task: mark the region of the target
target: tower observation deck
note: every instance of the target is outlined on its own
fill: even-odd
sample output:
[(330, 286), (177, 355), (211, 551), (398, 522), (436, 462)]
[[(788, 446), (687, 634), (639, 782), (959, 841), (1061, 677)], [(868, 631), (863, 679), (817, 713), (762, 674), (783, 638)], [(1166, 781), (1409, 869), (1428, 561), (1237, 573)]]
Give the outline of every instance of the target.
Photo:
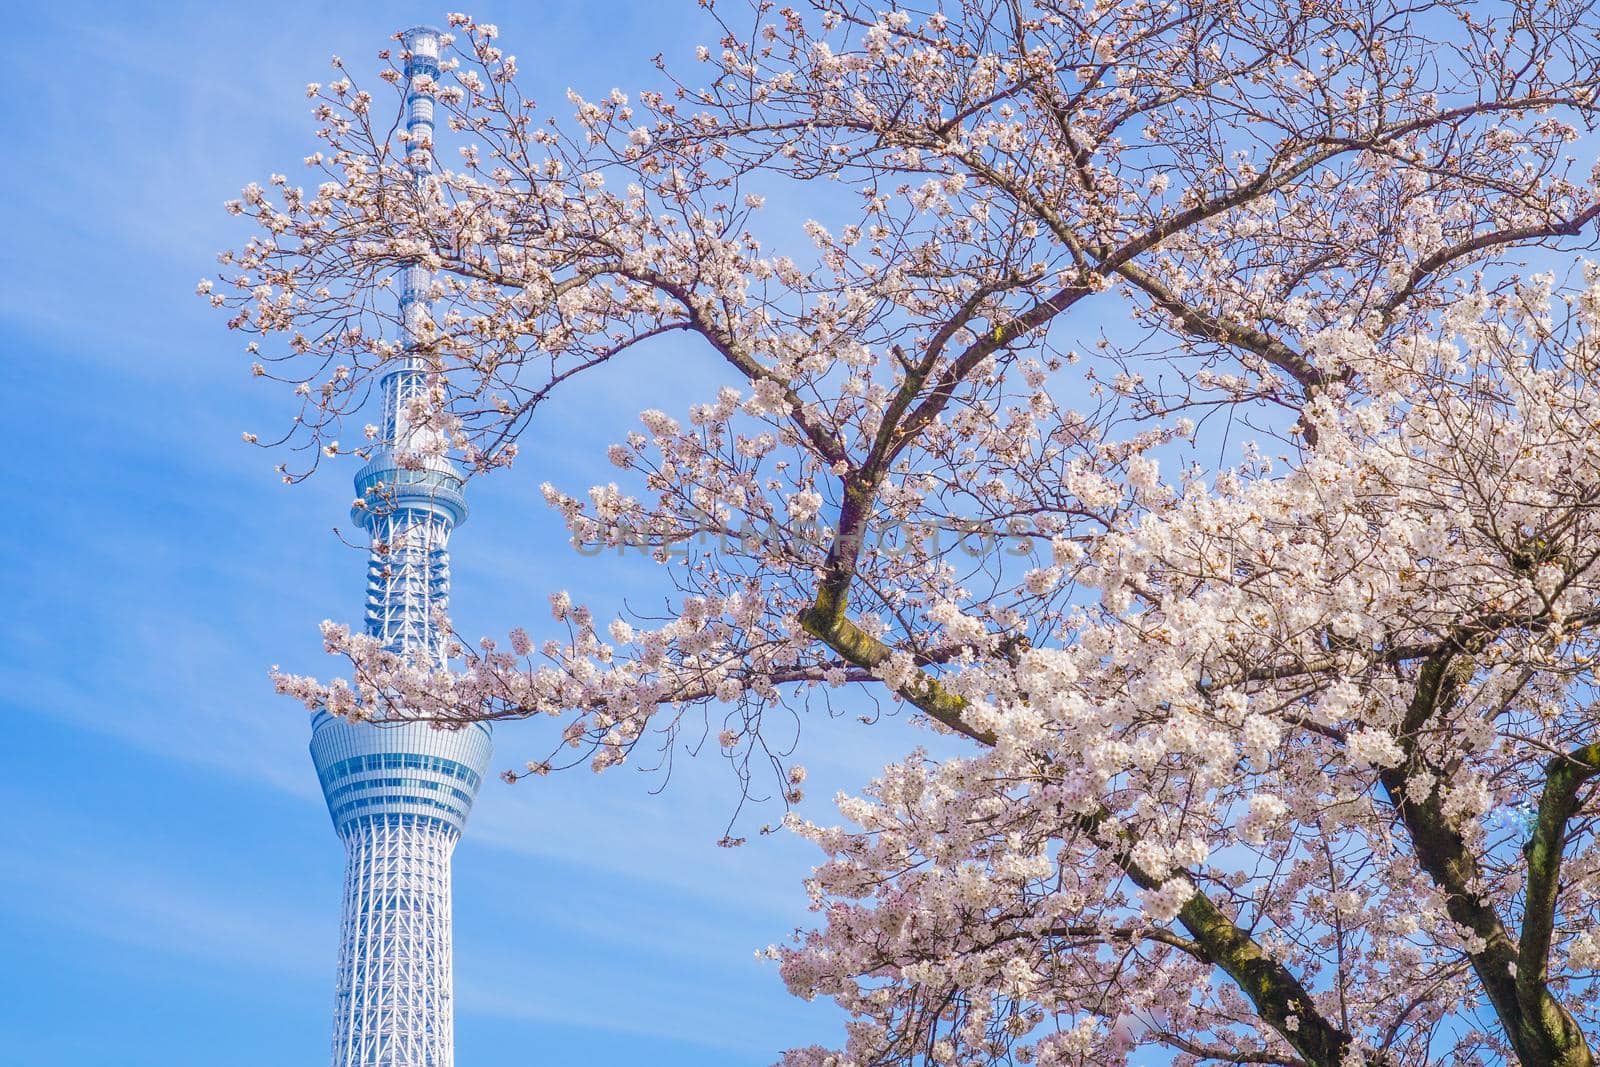
[[(320, 712), (312, 720), (311, 752), (335, 830), (346, 846), (340, 953), (337, 970), (332, 1051), (332, 1067), (453, 1067), (453, 1006), (451, 857), (488, 765), (491, 746), (487, 725), (447, 731), (417, 722), (353, 722)], [(428, 428), (412, 425), (413, 402), (427, 385), (418, 329), (427, 313), (428, 271), (418, 262), (402, 267), (400, 303), (406, 354), (398, 367), (382, 378), (382, 431), (376, 455), (357, 473), (355, 520), (371, 535), (365, 617), (367, 632), (416, 664), (442, 664), (446, 639), (435, 619), (449, 603), (448, 536), (467, 516), (462, 474), (442, 455), (417, 462)], [(432, 85), (439, 72), (440, 31), (422, 26), (404, 33), (408, 164), (419, 188), (431, 170), (434, 102)]]

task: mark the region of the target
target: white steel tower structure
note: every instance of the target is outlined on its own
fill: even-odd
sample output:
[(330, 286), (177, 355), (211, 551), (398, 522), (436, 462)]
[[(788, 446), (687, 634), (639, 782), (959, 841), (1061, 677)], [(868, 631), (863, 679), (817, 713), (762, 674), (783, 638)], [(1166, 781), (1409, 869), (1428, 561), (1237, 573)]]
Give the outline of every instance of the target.
[[(453, 1067), (451, 857), (489, 761), (489, 728), (480, 724), (449, 732), (421, 723), (353, 722), (322, 713), (314, 717), (310, 748), (333, 823), (346, 848), (341, 944), (337, 971), (332, 1054), (332, 1067)], [(444, 458), (401, 462), (401, 453), (415, 454), (425, 429), (410, 425), (409, 404), (427, 385), (418, 328), (427, 312), (428, 273), (420, 263), (402, 268), (400, 305), (407, 356), (381, 383), (383, 405), (381, 447), (356, 476), (357, 507), (352, 515), (371, 535), (365, 620), (368, 633), (414, 663), (442, 663), (446, 638), (434, 621), (447, 605), (449, 589), (448, 536), (467, 515), (461, 472)], [(404, 34), (408, 165), (419, 188), (431, 170), (435, 79), (439, 76), (440, 31), (418, 27)]]

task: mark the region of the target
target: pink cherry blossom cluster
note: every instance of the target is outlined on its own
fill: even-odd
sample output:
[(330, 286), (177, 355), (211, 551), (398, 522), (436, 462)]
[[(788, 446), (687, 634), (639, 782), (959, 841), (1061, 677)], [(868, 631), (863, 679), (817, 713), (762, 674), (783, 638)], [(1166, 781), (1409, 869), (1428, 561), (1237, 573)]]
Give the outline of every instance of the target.
[[(714, 735), (745, 783), (770, 773), (790, 827), (825, 855), (808, 884), (817, 927), (766, 951), (798, 996), (832, 998), (851, 1016), (843, 1045), (789, 1051), (790, 1067), (1120, 1064), (1147, 1048), (1178, 1064), (1591, 1063), (1600, 1044), (1597, 645), (1600, 611), (1600, 273), (1570, 257), (1600, 216), (1593, 169), (1577, 160), (1600, 113), (1600, 28), (1588, 2), (1252, 5), (1135, 0), (946, 4), (937, 14), (819, 0), (804, 10), (757, 1), (740, 18), (706, 4), (714, 42), (653, 89), (535, 106), (493, 27), (454, 15), (441, 64), (439, 143), (407, 146), (342, 61), (331, 84), (309, 86), (319, 130), (305, 189), (279, 174), (229, 206), (254, 228), (198, 291), (247, 334), (253, 374), (290, 387), (289, 480), (346, 451), (335, 436), (397, 359), (392, 275), (419, 261), (435, 279), (421, 333), (430, 386), (407, 416), (475, 475), (507, 467), (542, 406), (591, 369), (676, 347), (722, 369), (728, 380), (700, 405), (618, 418), (607, 484), (541, 488), (582, 550), (643, 546), (678, 589), (665, 618), (606, 618), (564, 591), (551, 597), (555, 636), (453, 641), (448, 667), (417, 667), (333, 623), (322, 632), (346, 679), (277, 675), (280, 690), (335, 714), (438, 722), (547, 717), (554, 737), (527, 775), (585, 762), (598, 771)], [(868, 708), (879, 695), (909, 707), (939, 735), (818, 820), (772, 713), (815, 702)], [(405, 161), (413, 150), (440, 157), (420, 186)], [(962, 531), (992, 531), (992, 552), (963, 551)]]

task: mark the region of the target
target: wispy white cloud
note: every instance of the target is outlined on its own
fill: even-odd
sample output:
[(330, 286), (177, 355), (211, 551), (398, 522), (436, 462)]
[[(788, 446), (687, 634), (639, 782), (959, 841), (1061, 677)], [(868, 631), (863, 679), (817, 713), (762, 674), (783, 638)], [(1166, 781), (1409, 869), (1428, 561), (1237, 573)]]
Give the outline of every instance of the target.
[(457, 1004), (463, 1016), (481, 1015), (526, 1021), (531, 1024), (552, 1023), (598, 1031), (634, 1034), (738, 1053), (753, 1063), (769, 1062), (784, 1046), (810, 1042), (801, 1035), (817, 1032), (820, 1010), (774, 1012), (772, 998), (749, 993), (750, 986), (734, 987), (706, 982), (706, 977), (687, 968), (667, 977), (642, 979), (638, 973), (620, 968), (602, 972), (534, 958), (505, 968), (494, 982), (484, 983), (478, 976), (458, 985)]
[(184, 957), (239, 963), (248, 960), (249, 966), (306, 976), (329, 969), (329, 929), (336, 931), (336, 917), (311, 920), (302, 906), (264, 893), (259, 885), (224, 885), (198, 876), (183, 878), (175, 870), (149, 865), (112, 842), (40, 834), (26, 844), (0, 841), (0, 884), (8, 887), (3, 908), (12, 914), (71, 927), (104, 941)]

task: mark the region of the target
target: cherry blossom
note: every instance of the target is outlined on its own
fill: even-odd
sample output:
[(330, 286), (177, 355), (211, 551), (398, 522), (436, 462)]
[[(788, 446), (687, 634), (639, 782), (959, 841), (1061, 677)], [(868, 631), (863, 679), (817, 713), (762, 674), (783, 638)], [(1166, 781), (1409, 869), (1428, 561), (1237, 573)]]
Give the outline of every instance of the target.
[[(349, 452), (374, 382), (397, 361), (394, 273), (418, 264), (431, 274), (433, 314), (419, 325), (430, 385), (408, 411), (423, 468), (446, 454), (479, 476), (513, 465), (519, 439), (575, 377), (674, 337), (727, 381), (686, 411), (617, 412), (607, 484), (541, 486), (581, 551), (630, 546), (679, 590), (667, 618), (601, 618), (578, 589), (554, 593), (508, 641), (455, 639), (448, 667), (410, 665), (369, 637), (324, 624), (342, 680), (279, 674), (279, 690), (335, 714), (438, 722), (548, 717), (559, 739), (525, 773), (617, 766), (705, 734), (742, 776), (773, 775), (789, 829), (815, 844), (814, 927), (765, 951), (797, 996), (832, 998), (851, 1018), (841, 1047), (788, 1050), (790, 1067), (1124, 1063), (1145, 1049), (1179, 1064), (1592, 1064), (1600, 1039), (1599, 709), (1593, 675), (1600, 645), (1600, 270), (1577, 258), (1600, 210), (1591, 163), (1600, 25), (1588, 3), (954, 2), (936, 12), (820, 0), (801, 11), (760, 1), (736, 14), (707, 3), (707, 43), (652, 87), (533, 104), (495, 28), (456, 14), (441, 64), (439, 143), (407, 145), (387, 120), (403, 90), (392, 53), (373, 92), (340, 60), (332, 82), (308, 85), (319, 139), (304, 186), (277, 174), (229, 204), (252, 232), (196, 290), (249, 337), (251, 370), (291, 396), (283, 474), (292, 481)], [(820, 818), (768, 720), (774, 708), (880, 697), (904, 704), (936, 734)], [(438, 156), (420, 187), (406, 161), (414, 151)]]

